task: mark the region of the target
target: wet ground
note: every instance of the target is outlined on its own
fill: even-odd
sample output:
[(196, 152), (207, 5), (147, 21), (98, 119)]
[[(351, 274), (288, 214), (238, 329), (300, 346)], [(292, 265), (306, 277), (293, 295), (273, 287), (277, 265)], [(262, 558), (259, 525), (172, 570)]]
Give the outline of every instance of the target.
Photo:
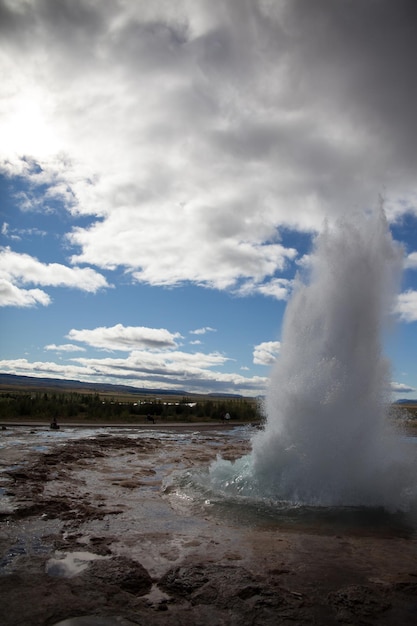
[(413, 625), (417, 623), (417, 545), (414, 521), (408, 517), (377, 512), (315, 512), (310, 510), (276, 515), (255, 504), (237, 505), (184, 486), (181, 476), (207, 468), (218, 453), (231, 461), (249, 450), (250, 428), (234, 428), (96, 429), (69, 428), (53, 432), (40, 427), (10, 428), (0, 433), (0, 623), (4, 626), (102, 626), (138, 624), (147, 625), (211, 625), (344, 624)]

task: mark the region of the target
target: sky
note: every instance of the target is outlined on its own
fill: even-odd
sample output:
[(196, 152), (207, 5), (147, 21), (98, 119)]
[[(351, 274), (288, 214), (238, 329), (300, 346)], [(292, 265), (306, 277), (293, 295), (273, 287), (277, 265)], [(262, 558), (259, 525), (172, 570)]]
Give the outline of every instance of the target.
[(0, 0), (0, 324), (0, 372), (194, 393), (235, 393), (252, 396), (265, 394), (274, 360), (279, 359), (283, 315), (297, 275), (307, 263), (316, 234), (338, 217), (377, 206), (382, 198), (392, 236), (404, 246), (404, 271), (392, 313), (390, 332), (383, 336), (383, 349), (391, 364), (393, 398), (417, 399), (417, 98), (415, 29), (417, 8), (414, 0), (51, 0)]

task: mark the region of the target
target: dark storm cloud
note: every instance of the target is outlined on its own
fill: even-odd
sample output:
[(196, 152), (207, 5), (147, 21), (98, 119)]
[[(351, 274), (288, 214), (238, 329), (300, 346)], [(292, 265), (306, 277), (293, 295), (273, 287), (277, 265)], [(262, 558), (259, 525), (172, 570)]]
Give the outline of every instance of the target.
[[(5, 110), (0, 157), (9, 173), (23, 172), (36, 184), (50, 185), (50, 194), (68, 198), (67, 210), (99, 217), (90, 227), (74, 228), (66, 240), (73, 246), (72, 260), (100, 267), (126, 267), (134, 279), (151, 284), (179, 284), (186, 281), (223, 289), (254, 288), (281, 275), (297, 252), (276, 247), (282, 226), (310, 232), (320, 230), (325, 217), (376, 204), (379, 192), (385, 193), (390, 220), (401, 215), (408, 208), (415, 212), (417, 151), (414, 126), (417, 97), (414, 77), (416, 4), (408, 0), (212, 0), (167, 2), (75, 0), (0, 1), (4, 35)], [(20, 162), (28, 154), (43, 172), (36, 175)]]
[(415, 172), (417, 150), (414, 132), (417, 98), (416, 64), (417, 54), (417, 3), (412, 0), (401, 0), (393, 2), (389, 0), (321, 0), (310, 2), (303, 0), (294, 0), (287, 4), (288, 29), (292, 34), (290, 42), (295, 71), (300, 73), (298, 101), (313, 95), (323, 107), (339, 107), (341, 112), (356, 121), (366, 134), (370, 133), (385, 140), (387, 152), (394, 152), (401, 158), (405, 168)]

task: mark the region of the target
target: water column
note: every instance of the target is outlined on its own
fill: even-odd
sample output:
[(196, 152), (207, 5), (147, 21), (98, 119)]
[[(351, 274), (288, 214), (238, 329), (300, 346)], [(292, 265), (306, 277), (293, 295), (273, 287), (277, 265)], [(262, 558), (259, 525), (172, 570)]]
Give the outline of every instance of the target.
[(254, 438), (251, 465), (252, 480), (258, 492), (272, 498), (298, 503), (321, 505), (381, 505), (394, 508), (400, 506), (407, 484), (409, 471), (399, 439), (388, 422), (390, 370), (382, 351), (383, 334), (394, 303), (402, 267), (403, 251), (391, 236), (383, 211), (377, 210), (370, 213), (357, 213), (328, 225), (316, 240), (308, 275), (297, 277), (295, 289), (287, 308), (283, 327), (281, 352), (271, 376), (266, 403), (266, 428)]

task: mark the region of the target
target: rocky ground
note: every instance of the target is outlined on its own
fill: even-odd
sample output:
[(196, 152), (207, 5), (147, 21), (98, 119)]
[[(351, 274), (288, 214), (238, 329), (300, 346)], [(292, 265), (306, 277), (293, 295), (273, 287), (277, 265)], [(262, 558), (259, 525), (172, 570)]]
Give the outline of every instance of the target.
[(232, 460), (246, 452), (248, 441), (208, 432), (165, 437), (100, 436), (58, 443), (54, 446), (30, 451), (22, 461), (19, 445), (7, 450), (0, 462), (7, 477), (6, 493), (11, 505), (1, 516), (0, 545), (0, 623), (4, 626), (51, 626), (65, 620), (65, 626), (125, 624), (160, 625), (261, 625), (300, 624), (409, 625), (417, 623), (417, 558), (415, 533), (404, 525), (336, 527), (311, 521), (296, 526), (243, 517), (239, 511), (222, 517), (208, 503), (196, 505), (179, 495), (166, 478), (176, 470), (207, 465), (219, 453)]

